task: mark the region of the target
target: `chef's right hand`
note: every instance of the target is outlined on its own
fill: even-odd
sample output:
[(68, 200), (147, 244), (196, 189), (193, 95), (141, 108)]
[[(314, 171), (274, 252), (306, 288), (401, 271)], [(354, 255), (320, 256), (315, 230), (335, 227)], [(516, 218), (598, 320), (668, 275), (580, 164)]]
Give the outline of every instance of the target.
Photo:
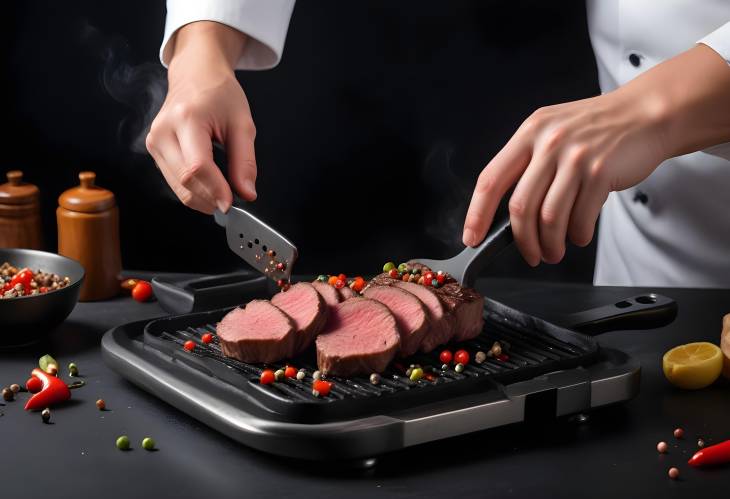
[(234, 75), (234, 69), (246, 41), (246, 35), (225, 25), (208, 21), (187, 24), (176, 33), (168, 73), (168, 93), (163, 106), (153, 122), (146, 140), (146, 146), (173, 191), (185, 205), (211, 215), (216, 208), (226, 213), (233, 201), (231, 187), (213, 160), (213, 141), (223, 144), (227, 152), (229, 176), (232, 186), (240, 196), (249, 201), (256, 199), (255, 181), (257, 174), (254, 148), (255, 128), (246, 96)]

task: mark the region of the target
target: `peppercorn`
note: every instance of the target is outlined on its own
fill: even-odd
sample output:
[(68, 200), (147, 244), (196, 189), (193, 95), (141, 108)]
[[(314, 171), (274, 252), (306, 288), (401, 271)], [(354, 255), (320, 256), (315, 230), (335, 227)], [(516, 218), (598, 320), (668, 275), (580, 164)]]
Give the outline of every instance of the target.
[(399, 272), (403, 272), (404, 273), (408, 271), (408, 265), (405, 263), (400, 263), (397, 268)]
[(41, 413), (42, 422), (47, 423), (50, 421), (51, 414), (49, 408), (45, 408)]
[(679, 472), (678, 468), (674, 467), (671, 467), (668, 472), (668, 476), (672, 479), (677, 479), (679, 476)]
[(285, 377), (285, 372), (283, 369), (279, 369), (274, 372), (276, 381), (280, 381), (284, 379)]
[(118, 437), (116, 441), (116, 445), (119, 450), (128, 450), (130, 447), (130, 441), (128, 436), (124, 435), (119, 437)]
[(662, 454), (667, 453), (668, 449), (668, 445), (666, 442), (662, 441), (657, 444), (657, 451)]
[(370, 383), (374, 385), (378, 385), (380, 383), (381, 379), (381, 378), (380, 374), (376, 373), (372, 373), (370, 376)]
[(105, 402), (103, 399), (98, 399), (96, 402), (96, 406), (98, 410), (102, 411), (105, 410), (106, 407)]
[(79, 372), (78, 368), (76, 364), (72, 362), (73, 363), (70, 363), (68, 367), (69, 371), (69, 375), (72, 377), (78, 376)]
[(681, 428), (676, 428), (673, 433), (674, 437), (678, 439), (680, 439), (683, 437), (684, 433), (683, 429)]
[(475, 361), (477, 364), (481, 364), (485, 361), (487, 356), (485, 352), (481, 351), (477, 351), (475, 355)]
[(146, 450), (150, 451), (155, 449), (155, 441), (150, 437), (145, 437), (142, 441), (142, 447)]
[(319, 275), (317, 278), (318, 281), (323, 282), (327, 282), (328, 278), (328, 276), (324, 275)]
[(321, 371), (317, 370), (318, 371), (314, 371), (312, 375), (314, 381), (315, 380), (319, 380), (322, 378), (322, 374)]
[(455, 367), (455, 371), (458, 373), (460, 373), (464, 371), (464, 365), (460, 363), (457, 363)]
[(21, 389), (20, 385), (16, 384), (11, 384), (9, 388), (15, 394), (17, 394), (20, 390)]
[(14, 399), (14, 395), (13, 391), (9, 388), (5, 387), (2, 391), (2, 395), (4, 400), (7, 401), (11, 401)]
[(414, 368), (411, 373), (409, 377), (410, 377), (410, 380), (415, 382), (419, 380), (423, 377), (424, 373), (422, 368)]
[(697, 446), (701, 448), (705, 446), (705, 441), (702, 439), (698, 439), (697, 444)]
[(441, 369), (443, 371), (447, 371), (449, 369), (449, 365), (447, 363), (443, 363), (445, 364), (442, 364)]
[(300, 381), (303, 380), (306, 376), (306, 372), (302, 369), (301, 369), (297, 372), (296, 377), (296, 379)]
[(496, 357), (497, 357), (502, 354), (502, 349), (500, 343), (495, 341), (491, 349), (492, 354)]

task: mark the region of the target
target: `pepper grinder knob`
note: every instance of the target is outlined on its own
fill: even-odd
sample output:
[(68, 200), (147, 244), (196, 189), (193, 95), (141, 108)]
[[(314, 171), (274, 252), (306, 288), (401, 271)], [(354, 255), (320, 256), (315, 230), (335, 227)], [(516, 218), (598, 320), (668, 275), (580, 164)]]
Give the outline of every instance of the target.
[(11, 185), (16, 186), (21, 185), (23, 176), (23, 172), (19, 170), (12, 170), (7, 172), (6, 176), (8, 181)]
[(87, 189), (93, 187), (94, 185), (96, 175), (95, 172), (88, 171), (84, 171), (79, 173), (80, 187)]

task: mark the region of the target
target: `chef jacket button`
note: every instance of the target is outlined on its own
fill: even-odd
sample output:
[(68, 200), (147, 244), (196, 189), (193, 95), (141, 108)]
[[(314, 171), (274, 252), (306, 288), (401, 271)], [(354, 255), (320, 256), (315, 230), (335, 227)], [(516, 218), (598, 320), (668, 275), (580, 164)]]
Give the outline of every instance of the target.
[(640, 203), (645, 205), (648, 203), (649, 199), (647, 195), (647, 194), (640, 190), (637, 190), (633, 199), (634, 202), (640, 202)]
[(635, 67), (639, 67), (641, 63), (641, 58), (638, 54), (634, 53), (631, 53), (628, 58), (631, 65)]

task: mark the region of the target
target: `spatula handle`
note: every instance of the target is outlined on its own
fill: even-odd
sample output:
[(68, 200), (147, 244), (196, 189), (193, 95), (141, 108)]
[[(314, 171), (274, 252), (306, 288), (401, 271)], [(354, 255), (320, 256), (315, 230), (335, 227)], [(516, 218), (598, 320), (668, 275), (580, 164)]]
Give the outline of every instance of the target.
[(514, 240), (508, 215), (494, 221), (484, 241), (478, 247), (467, 247), (456, 257), (464, 270), (463, 276), (461, 280), (462, 285), (473, 288), (474, 282), (482, 269), (498, 254), (503, 250), (512, 244)]

